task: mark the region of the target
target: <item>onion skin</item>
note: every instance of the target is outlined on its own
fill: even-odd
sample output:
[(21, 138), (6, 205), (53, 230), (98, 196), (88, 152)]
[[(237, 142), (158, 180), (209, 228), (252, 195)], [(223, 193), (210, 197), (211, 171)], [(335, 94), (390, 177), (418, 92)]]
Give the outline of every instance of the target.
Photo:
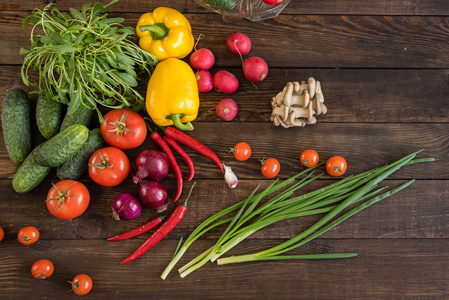
[(131, 194), (127, 193), (123, 193), (116, 197), (112, 206), (113, 212), (113, 216), (115, 220), (133, 220), (137, 218), (141, 214), (142, 208), (141, 204), (137, 197)]
[(168, 159), (165, 154), (161, 152), (156, 150), (151, 149), (142, 151), (136, 158), (136, 164), (137, 170), (136, 174), (133, 178), (133, 182), (137, 184), (140, 179), (145, 179), (160, 180), (166, 177), (169, 171), (169, 167), (170, 167)]
[(139, 191), (139, 195), (142, 202), (146, 207), (153, 209), (160, 213), (161, 212), (166, 210), (167, 206), (168, 198), (166, 189), (160, 182), (151, 180), (139, 180), (140, 187)]

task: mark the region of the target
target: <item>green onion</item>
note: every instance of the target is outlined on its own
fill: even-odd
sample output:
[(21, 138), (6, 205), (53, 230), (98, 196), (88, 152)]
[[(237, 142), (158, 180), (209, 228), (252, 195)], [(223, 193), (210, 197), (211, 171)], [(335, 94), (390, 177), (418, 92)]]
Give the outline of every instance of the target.
[[(406, 156), (388, 165), (350, 176), (324, 187), (302, 195), (294, 196), (293, 194), (302, 187), (318, 178), (323, 174), (311, 178), (311, 173), (307, 174), (312, 169), (307, 169), (281, 182), (275, 181), (263, 191), (256, 194), (258, 187), (244, 200), (225, 209), (210, 217), (197, 227), (186, 240), (160, 277), (165, 279), (193, 242), (208, 231), (221, 225), (228, 224), (226, 228), (215, 244), (182, 267), (178, 270), (182, 278), (186, 276), (210, 261), (215, 261), (219, 264), (239, 263), (248, 261), (263, 260), (314, 259), (346, 258), (355, 256), (355, 253), (337, 253), (302, 255), (280, 255), (302, 245), (325, 233), (329, 230), (360, 211), (402, 190), (414, 182), (414, 179), (389, 190), (385, 187), (378, 188), (377, 185), (390, 175), (406, 165), (438, 160), (433, 158), (413, 159), (420, 151)], [(252, 254), (219, 258), (223, 255), (257, 231), (282, 220), (316, 214), (325, 214), (322, 218), (296, 236), (274, 247)], [(263, 203), (262, 199), (284, 188), (287, 188)], [(239, 211), (232, 217), (223, 218), (237, 210)], [(354, 206), (348, 211), (344, 212), (348, 207)], [(304, 178), (298, 179), (305, 174)]]

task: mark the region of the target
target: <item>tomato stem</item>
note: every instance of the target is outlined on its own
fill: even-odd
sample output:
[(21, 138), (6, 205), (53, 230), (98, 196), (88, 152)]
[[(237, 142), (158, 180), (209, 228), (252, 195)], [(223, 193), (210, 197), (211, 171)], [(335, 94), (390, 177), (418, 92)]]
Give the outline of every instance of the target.
[(103, 157), (101, 153), (99, 153), (101, 161), (101, 163), (88, 164), (90, 165), (88, 166), (92, 166), (99, 169), (112, 168), (113, 166), (109, 158), (110, 157)]
[(135, 134), (136, 133), (126, 127), (126, 118), (128, 114), (125, 112), (124, 111), (119, 121), (117, 122), (109, 122), (108, 124), (115, 126), (115, 128), (107, 131), (110, 132), (115, 132), (117, 136), (117, 142), (121, 138), (124, 132), (127, 131)]

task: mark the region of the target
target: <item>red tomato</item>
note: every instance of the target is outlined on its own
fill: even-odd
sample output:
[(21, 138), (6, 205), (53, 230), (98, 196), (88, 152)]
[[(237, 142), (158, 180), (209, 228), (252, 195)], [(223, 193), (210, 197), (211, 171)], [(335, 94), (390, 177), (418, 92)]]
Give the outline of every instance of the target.
[(327, 160), (326, 166), (326, 170), (330, 176), (339, 176), (343, 175), (346, 171), (347, 167), (347, 163), (345, 159), (343, 157), (339, 156), (333, 156)]
[(246, 161), (251, 155), (251, 148), (247, 143), (243, 142), (239, 142), (233, 147), (235, 148), (231, 148), (230, 152), (233, 153), (234, 157), (239, 161)]
[(32, 226), (26, 226), (19, 230), (18, 235), (18, 240), (21, 244), (25, 245), (29, 245), (34, 243), (39, 239), (40, 235), (38, 229)]
[(80, 274), (75, 277), (71, 283), (72, 285), (72, 289), (76, 294), (81, 295), (85, 295), (89, 293), (92, 290), (93, 284), (91, 277), (85, 274)]
[(141, 145), (145, 140), (147, 133), (147, 128), (144, 119), (136, 112), (130, 109), (116, 109), (108, 112), (104, 117), (104, 121), (100, 127), (103, 138), (107, 144), (123, 150), (132, 149)]
[(46, 202), (49, 212), (56, 217), (60, 219), (72, 219), (81, 215), (87, 208), (90, 202), (90, 193), (83, 183), (73, 180), (62, 180), (54, 185), (48, 192)]
[(261, 160), (262, 165), (261, 170), (262, 174), (266, 177), (268, 178), (272, 178), (279, 174), (280, 168), (280, 164), (278, 160), (274, 158), (267, 158), (269, 159), (264, 160), (266, 159)]
[(319, 157), (318, 153), (314, 150), (310, 149), (306, 149), (308, 150), (305, 150), (301, 153), (300, 158), (301, 164), (305, 166), (306, 167), (313, 167), (317, 165), (319, 161)]
[(0, 241), (3, 240), (4, 236), (4, 231), (0, 226)]
[(271, 5), (279, 5), (283, 3), (285, 1), (283, 0), (261, 0), (265, 3)]
[(89, 160), (89, 174), (92, 179), (97, 183), (103, 186), (115, 186), (119, 184), (125, 180), (129, 174), (130, 170), (130, 162), (128, 158), (125, 153), (121, 150), (115, 147), (105, 147), (94, 152)]
[(42, 259), (37, 261), (32, 265), (31, 272), (33, 276), (34, 277), (38, 279), (45, 279), (49, 277), (53, 274), (54, 270), (54, 266), (52, 262), (46, 259)]

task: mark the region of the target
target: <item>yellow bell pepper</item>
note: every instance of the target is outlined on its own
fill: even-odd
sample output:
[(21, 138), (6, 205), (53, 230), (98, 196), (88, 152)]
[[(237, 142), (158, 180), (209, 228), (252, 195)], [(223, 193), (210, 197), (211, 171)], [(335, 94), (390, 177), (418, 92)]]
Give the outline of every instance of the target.
[(146, 13), (141, 16), (136, 27), (136, 32), (139, 37), (139, 44), (141, 48), (151, 54), (155, 55), (160, 62), (170, 57), (183, 58), (187, 56), (192, 50), (194, 46), (194, 39), (189, 21), (178, 11), (174, 9), (165, 7), (160, 7), (155, 9), (152, 13)]
[(147, 89), (146, 102), (146, 107), (147, 111), (154, 123), (160, 126), (167, 126), (174, 125), (180, 129), (185, 130), (192, 130), (193, 126), (190, 122), (194, 120), (197, 116), (199, 107), (199, 97), (197, 81), (194, 73), (191, 67), (185, 62), (176, 58), (170, 58), (158, 63), (150, 78)]

